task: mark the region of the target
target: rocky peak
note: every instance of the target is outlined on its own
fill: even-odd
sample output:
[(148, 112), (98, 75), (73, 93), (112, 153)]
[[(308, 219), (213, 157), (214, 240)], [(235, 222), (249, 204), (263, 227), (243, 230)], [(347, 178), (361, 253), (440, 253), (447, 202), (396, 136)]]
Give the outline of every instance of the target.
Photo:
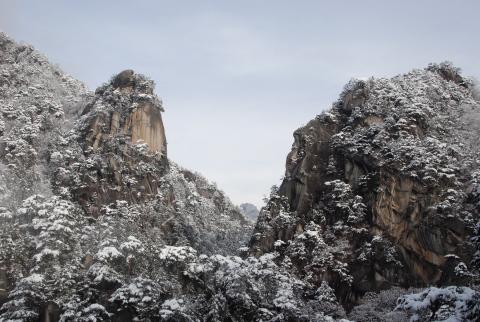
[(161, 115), (163, 110), (162, 103), (154, 93), (154, 83), (143, 75), (137, 74), (132, 70), (125, 70), (112, 78), (110, 82), (97, 89), (93, 101), (86, 108), (83, 113), (86, 117), (86, 125), (83, 130), (85, 142), (94, 149), (98, 149), (102, 142), (114, 138), (122, 137), (132, 144), (146, 144), (150, 152), (166, 156), (167, 146), (164, 127)]
[[(480, 183), (478, 138), (480, 134), (478, 102), (473, 99), (469, 83), (450, 65), (436, 65), (393, 78), (350, 82), (334, 107), (294, 133), (295, 141), (287, 160), (286, 178), (278, 191), (274, 188), (267, 206), (262, 209), (250, 246), (239, 248), (250, 234), (250, 223), (220, 190), (197, 173), (182, 168), (167, 159), (160, 100), (153, 94), (153, 82), (130, 70), (124, 71), (93, 93), (55, 67), (31, 47), (20, 45), (0, 34), (0, 321), (197, 321), (341, 321), (348, 316), (337, 300), (347, 305), (363, 302), (349, 313), (349, 321), (406, 321), (409, 316), (423, 321), (440, 320), (477, 321), (480, 315), (478, 277), (471, 267), (480, 268), (480, 224), (470, 244), (469, 234), (479, 217)], [(467, 285), (471, 287), (430, 288), (417, 294), (394, 286), (418, 286), (431, 283)], [(246, 258), (231, 256), (239, 250)], [(364, 292), (387, 289), (376, 294)]]
[[(329, 111), (325, 112), (294, 133), (294, 144), (287, 158), (285, 179), (261, 213), (251, 243), (251, 251), (257, 255), (277, 251), (291, 260), (302, 277), (315, 276), (314, 283), (326, 281), (335, 289), (338, 296), (345, 304), (355, 302), (363, 293), (397, 285), (405, 287), (433, 284), (466, 283), (469, 273), (457, 273), (470, 266), (473, 252), (470, 239), (475, 223), (479, 221), (480, 211), (471, 192), (477, 187), (479, 163), (479, 150), (475, 143), (479, 133), (474, 121), (480, 114), (480, 105), (473, 95), (471, 83), (460, 75), (459, 70), (447, 62), (387, 79), (354, 80), (347, 84), (339, 99)], [(321, 258), (332, 258), (328, 263)], [(303, 253), (298, 253), (303, 246)]]
[(133, 70), (129, 69), (121, 72), (112, 79), (112, 87), (122, 89), (129, 88), (131, 91), (135, 85), (135, 81), (134, 77), (135, 73)]
[[(74, 127), (56, 147), (51, 159), (56, 168), (56, 190), (70, 195), (81, 204), (88, 213), (97, 216), (102, 206), (121, 200), (136, 203), (154, 197), (157, 193), (160, 180), (167, 170), (168, 166), (166, 137), (161, 114), (163, 109), (161, 100), (154, 94), (154, 85), (153, 81), (131, 70), (126, 70), (113, 77), (110, 81), (97, 89), (94, 96), (89, 100)], [(61, 151), (67, 149), (67, 153)]]

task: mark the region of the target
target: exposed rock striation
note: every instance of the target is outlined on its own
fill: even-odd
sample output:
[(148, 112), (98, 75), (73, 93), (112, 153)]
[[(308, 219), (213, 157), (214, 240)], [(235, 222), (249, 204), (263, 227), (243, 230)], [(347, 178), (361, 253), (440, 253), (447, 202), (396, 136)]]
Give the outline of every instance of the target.
[[(422, 321), (439, 320), (477, 321), (480, 314), (478, 272), (480, 261), (480, 224), (476, 226), (473, 239), (469, 239), (480, 208), (480, 174), (478, 170), (479, 110), (469, 83), (450, 65), (437, 65), (394, 78), (351, 82), (333, 108), (295, 132), (295, 142), (287, 161), (286, 178), (278, 191), (273, 190), (269, 203), (261, 212), (250, 247), (245, 247), (253, 226), (214, 184), (168, 159), (160, 99), (155, 95), (153, 81), (130, 70), (123, 71), (92, 93), (79, 82), (64, 74), (29, 46), (19, 45), (0, 33), (0, 321), (331, 321), (406, 321), (410, 317), (420, 317)], [(421, 286), (429, 283), (457, 285), (440, 289), (412, 290), (392, 286)], [(348, 309), (353, 304), (360, 304), (347, 313), (341, 303)]]
[[(94, 317), (98, 320), (132, 320), (132, 316), (143, 319), (153, 317), (158, 321), (162, 303), (176, 294), (182, 297), (183, 284), (185, 266), (174, 269), (164, 253), (169, 249), (178, 250), (172, 260), (181, 260), (184, 252), (217, 256), (236, 253), (239, 247), (244, 246), (253, 227), (223, 193), (199, 174), (182, 168), (167, 158), (166, 137), (161, 115), (162, 103), (154, 93), (153, 81), (130, 70), (122, 72), (92, 93), (82, 84), (63, 73), (30, 47), (17, 44), (4, 35), (0, 34), (0, 233), (0, 321), (10, 320), (37, 321), (41, 319), (85, 321)], [(149, 309), (138, 309), (121, 302), (122, 296), (110, 298), (115, 290), (130, 290), (130, 285), (144, 285), (155, 294), (155, 298), (142, 297)], [(194, 291), (192, 301), (199, 296)]]
[[(473, 250), (469, 238), (479, 218), (479, 205), (475, 201), (474, 190), (478, 188), (479, 150), (477, 145), (478, 131), (473, 124), (480, 114), (480, 103), (473, 98), (472, 85), (451, 64), (443, 63), (388, 79), (371, 79), (367, 81), (351, 81), (331, 110), (322, 114), (294, 133), (294, 144), (287, 158), (285, 180), (261, 212), (250, 247), (252, 253), (259, 255), (277, 250), (290, 259), (300, 275), (317, 283), (324, 280), (330, 284), (344, 303), (354, 303), (364, 292), (397, 286), (406, 287), (433, 284), (467, 283), (472, 275), (465, 272), (472, 261)], [(325, 262), (323, 258), (330, 258), (331, 262)], [(299, 256), (299, 246), (304, 249)]]
[(104, 142), (119, 136), (130, 138), (130, 144), (146, 143), (149, 151), (166, 156), (166, 137), (161, 115), (162, 108), (160, 100), (153, 93), (154, 88), (153, 82), (140, 75), (136, 74), (131, 70), (125, 70), (113, 78), (110, 84), (105, 85), (97, 90), (93, 102), (89, 103), (83, 113), (89, 121), (86, 136), (82, 138), (95, 150), (100, 149)]
[[(57, 191), (65, 193), (67, 188), (77, 201), (79, 201), (88, 213), (97, 216), (101, 206), (120, 200), (139, 202), (157, 195), (160, 178), (167, 172), (168, 164), (165, 132), (161, 116), (162, 107), (161, 102), (153, 92), (154, 86), (152, 81), (127, 69), (116, 76), (108, 83), (97, 89), (94, 96), (86, 105), (72, 132), (61, 142), (57, 152), (52, 154), (51, 161), (56, 166), (55, 175), (55, 186)], [(60, 146), (77, 148), (70, 159), (63, 157)], [(72, 181), (77, 183), (72, 186)]]
[(252, 226), (223, 193), (198, 174), (178, 166), (167, 158), (166, 138), (161, 115), (163, 109), (161, 101), (154, 93), (154, 82), (141, 75), (127, 69), (113, 77), (110, 81), (97, 89), (94, 96), (87, 102), (81, 115), (75, 122), (73, 129), (51, 145), (49, 163), (53, 178), (52, 185), (55, 194), (79, 203), (87, 214), (95, 218), (103, 215), (141, 213), (144, 221), (137, 224), (153, 229), (162, 241), (171, 245), (188, 245), (206, 253), (219, 253), (234, 252), (246, 238)]

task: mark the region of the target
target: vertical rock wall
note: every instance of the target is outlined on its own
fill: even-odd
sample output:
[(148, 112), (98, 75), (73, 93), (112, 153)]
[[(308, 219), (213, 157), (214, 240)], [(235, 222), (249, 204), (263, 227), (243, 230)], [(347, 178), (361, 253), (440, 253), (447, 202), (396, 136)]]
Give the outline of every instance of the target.
[[(319, 116), (294, 133), (294, 144), (287, 158), (285, 179), (277, 192), (261, 212), (250, 245), (251, 253), (258, 255), (278, 250), (298, 265), (298, 273), (307, 276), (316, 276), (311, 266), (322, 261), (321, 257), (331, 257), (333, 265), (322, 263), (320, 280), (327, 280), (344, 302), (351, 302), (363, 293), (397, 285), (406, 287), (433, 284), (466, 283), (469, 273), (458, 273), (467, 270), (473, 254), (469, 237), (479, 217), (479, 208), (474, 203), (469, 188), (474, 180), (478, 166), (479, 150), (468, 143), (473, 140), (466, 129), (470, 124), (463, 121), (465, 114), (480, 110), (480, 105), (473, 97), (471, 87), (450, 64), (440, 64), (393, 78), (350, 82), (331, 110)], [(303, 244), (306, 232), (316, 235), (331, 248), (298, 254), (298, 243)], [(334, 250), (343, 244), (341, 252)], [(337, 274), (343, 269), (346, 275)]]
[[(129, 69), (117, 75), (108, 83), (98, 88), (77, 122), (74, 130), (66, 140), (64, 144), (72, 154), (71, 158), (57, 168), (57, 182), (56, 187), (60, 192), (63, 186), (72, 192), (74, 199), (79, 201), (87, 212), (95, 216), (102, 206), (122, 200), (135, 203), (151, 198), (157, 194), (160, 179), (168, 167), (166, 136), (161, 115), (163, 109), (160, 101), (153, 91), (154, 83)], [(75, 141), (78, 147), (77, 151), (70, 149)]]

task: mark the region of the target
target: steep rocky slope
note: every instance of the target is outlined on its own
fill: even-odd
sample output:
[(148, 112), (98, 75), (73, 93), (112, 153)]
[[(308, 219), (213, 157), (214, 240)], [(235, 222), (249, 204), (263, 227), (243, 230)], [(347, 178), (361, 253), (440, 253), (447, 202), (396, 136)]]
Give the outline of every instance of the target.
[[(187, 247), (192, 253), (233, 254), (243, 245), (252, 226), (221, 191), (198, 174), (180, 167), (167, 158), (166, 137), (161, 115), (161, 102), (155, 94), (153, 81), (130, 70), (122, 72), (91, 94), (82, 84), (60, 71), (29, 46), (18, 45), (4, 34), (0, 34), (0, 95), (1, 129), (0, 159), (1, 163), (0, 198), (0, 302), (4, 304), (1, 319), (35, 320), (50, 301), (52, 307), (57, 308), (80, 295), (93, 270), (104, 277), (96, 291), (108, 295), (113, 285), (119, 287), (130, 277), (162, 274), (151, 268), (164, 246)], [(43, 294), (37, 298), (17, 300), (23, 285), (40, 282)], [(150, 250), (139, 264), (132, 252), (135, 247)], [(119, 264), (118, 256), (125, 247), (130, 249), (116, 269), (104, 264)], [(118, 258), (110, 263), (105, 258)], [(59, 293), (65, 300), (58, 301)]]
[[(480, 226), (478, 222), (480, 202), (480, 175), (478, 169), (479, 108), (470, 84), (450, 64), (435, 65), (390, 79), (350, 82), (333, 108), (295, 132), (295, 143), (288, 157), (285, 180), (261, 212), (249, 246), (244, 248), (253, 228), (226, 196), (200, 175), (182, 168), (168, 159), (162, 104), (151, 80), (130, 70), (123, 71), (93, 92), (52, 65), (29, 46), (19, 45), (0, 33), (0, 321), (348, 321), (404, 321), (412, 318), (423, 321), (478, 321), (480, 314), (478, 271), (480, 260)], [(414, 288), (432, 284), (451, 287)]]
[(350, 307), (366, 292), (389, 288), (393, 286), (414, 287), (429, 285), (468, 285), (477, 279), (472, 261), (475, 250), (470, 238), (479, 219), (479, 147), (478, 149), (480, 105), (473, 95), (473, 85), (461, 76), (458, 70), (447, 62), (388, 79), (353, 80), (345, 88), (339, 99), (330, 110), (320, 115), (294, 133), (294, 144), (287, 158), (285, 179), (260, 214), (250, 245), (250, 253), (257, 255), (278, 251), (280, 261), (288, 261), (297, 275), (317, 285), (326, 281), (335, 291), (341, 302)]
[(45, 57), (36, 51), (30, 46), (17, 44), (0, 32), (0, 159), (1, 163), (0, 186), (0, 205), (12, 209), (16, 207), (25, 198), (29, 195), (44, 191), (49, 179), (45, 176), (47, 155), (46, 143), (58, 128), (67, 128), (71, 126), (69, 120), (76, 110), (80, 109), (82, 102), (89, 94), (85, 86), (49, 63)]
[(49, 156), (54, 168), (55, 179), (54, 186), (58, 194), (70, 193), (85, 209), (90, 214), (96, 217), (102, 205), (107, 205), (118, 200), (125, 200), (129, 202), (137, 202), (156, 196), (158, 183), (168, 167), (165, 133), (161, 116), (162, 107), (160, 101), (153, 93), (153, 82), (129, 70), (119, 74), (111, 82), (97, 89), (92, 100), (88, 102), (73, 130), (55, 147), (56, 151)]
[(7, 217), (28, 197), (37, 193), (45, 195), (55, 195), (80, 204), (87, 215), (97, 217), (120, 203), (135, 206), (147, 206), (163, 215), (154, 221), (166, 231), (178, 231), (167, 228), (182, 221), (183, 239), (191, 239), (192, 243), (205, 245), (201, 250), (222, 252), (223, 246), (238, 248), (241, 244), (235, 244), (248, 229), (247, 221), (218, 189), (196, 173), (183, 169), (167, 159), (166, 137), (161, 115), (163, 110), (160, 99), (155, 95), (153, 82), (145, 77), (130, 70), (122, 72), (92, 93), (87, 91), (85, 86), (51, 65), (44, 56), (33, 50), (31, 46), (19, 45), (1, 33), (2, 91), (1, 114), (0, 124), (2, 124), (0, 158), (3, 169), (0, 184), (3, 210)]

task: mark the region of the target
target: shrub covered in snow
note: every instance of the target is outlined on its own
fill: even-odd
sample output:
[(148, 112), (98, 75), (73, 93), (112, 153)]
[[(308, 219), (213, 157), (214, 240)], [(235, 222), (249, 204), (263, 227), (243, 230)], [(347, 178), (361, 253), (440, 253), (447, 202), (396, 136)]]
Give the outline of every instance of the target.
[(441, 288), (431, 287), (419, 293), (401, 296), (398, 301), (397, 310), (402, 310), (408, 312), (411, 316), (411, 321), (438, 321), (461, 322), (459, 321), (472, 322), (477, 321), (480, 317), (480, 293), (467, 287), (449, 286), (451, 287)]

